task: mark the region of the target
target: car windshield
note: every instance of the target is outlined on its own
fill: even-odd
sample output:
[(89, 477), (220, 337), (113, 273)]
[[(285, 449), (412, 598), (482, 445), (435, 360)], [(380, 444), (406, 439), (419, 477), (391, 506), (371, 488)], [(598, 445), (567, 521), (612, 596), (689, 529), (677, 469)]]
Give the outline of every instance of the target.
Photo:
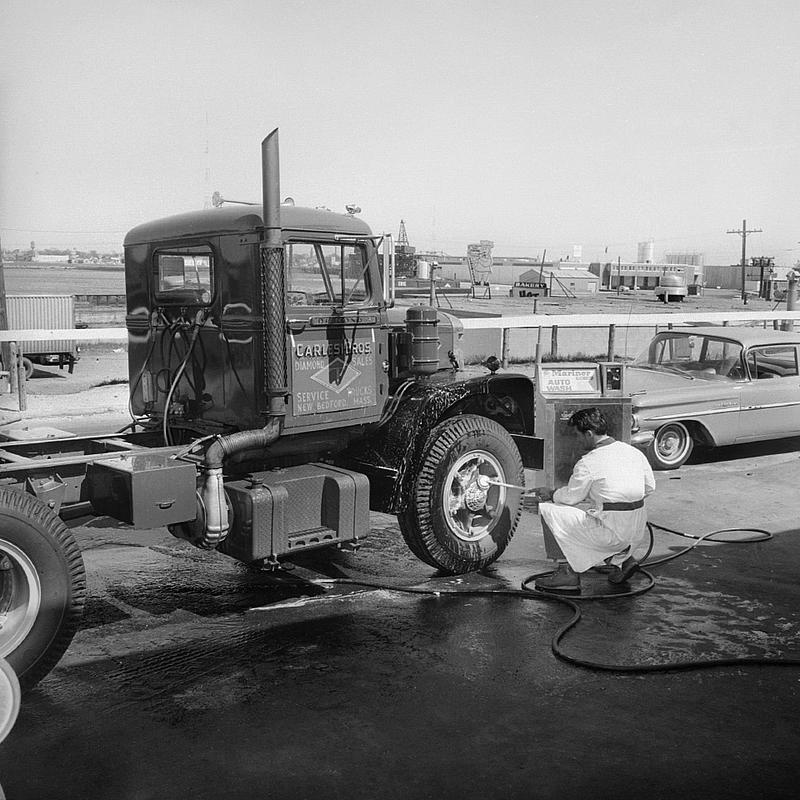
[(636, 367), (679, 373), (691, 378), (740, 380), (744, 377), (742, 362), (742, 347), (739, 343), (710, 336), (671, 332), (656, 336), (647, 349), (637, 356), (632, 365)]

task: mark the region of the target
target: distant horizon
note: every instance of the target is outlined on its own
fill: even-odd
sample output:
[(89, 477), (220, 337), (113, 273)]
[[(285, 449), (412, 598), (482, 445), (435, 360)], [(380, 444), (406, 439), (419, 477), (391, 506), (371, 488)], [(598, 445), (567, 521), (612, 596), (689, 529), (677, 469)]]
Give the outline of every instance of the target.
[[(52, 247), (36, 248), (39, 255), (68, 255), (69, 251), (81, 254), (87, 254), (92, 251), (96, 252), (98, 257), (124, 257), (124, 248), (114, 251), (100, 251), (95, 248), (84, 250), (78, 248)], [(611, 263), (616, 264), (618, 259), (580, 259), (561, 257), (552, 257), (546, 256), (544, 263), (592, 264), (596, 263), (605, 264)], [(530, 260), (535, 263), (541, 263), (540, 256), (536, 254), (528, 255), (521, 254), (505, 255), (494, 253), (493, 257), (506, 260), (516, 259), (525, 260)], [(424, 255), (441, 255), (451, 258), (466, 258), (466, 251), (462, 254), (439, 251), (423, 251), (416, 252), (417, 257)], [(641, 262), (619, 258), (622, 264), (643, 264), (664, 265), (674, 263), (660, 260)], [(740, 266), (742, 262), (718, 263), (704, 261), (702, 267), (713, 266), (728, 266), (735, 267)], [(14, 252), (25, 252), (26, 248), (9, 248), (4, 245), (2, 251), (4, 260)], [(45, 265), (49, 263), (35, 261), (14, 261), (10, 263), (18, 265), (32, 264)], [(120, 264), (105, 264), (101, 266), (124, 268), (124, 261)], [(47, 253), (46, 250), (56, 250), (61, 252)], [(775, 263), (775, 266), (788, 266)], [(750, 257), (748, 257), (748, 267), (750, 264)], [(57, 264), (66, 262), (49, 262)], [(87, 266), (85, 263), (77, 266)]]
[[(701, 247), (681, 248), (666, 244), (660, 247), (658, 239), (643, 239), (623, 248), (588, 246), (576, 241), (562, 247), (531, 247), (526, 253), (520, 252), (525, 244), (516, 245), (495, 241), (493, 255), (506, 258), (540, 258), (544, 252), (548, 257), (575, 260), (571, 253), (575, 247), (600, 254), (595, 256), (584, 255), (581, 263), (615, 262), (619, 259), (627, 263), (636, 263), (639, 246), (650, 242), (663, 254), (653, 263), (663, 263), (667, 254), (701, 254), (707, 264), (741, 264), (741, 258), (732, 253), (730, 257), (715, 258), (707, 255), (714, 250)], [(49, 240), (36, 241), (35, 237), (12, 237), (6, 233), (9, 229), (0, 227), (3, 252), (29, 250), (31, 241), (35, 241), (37, 253), (51, 250), (88, 252), (92, 250), (105, 254), (120, 254), (124, 252), (123, 242), (127, 231), (123, 232), (116, 244), (107, 239), (93, 243), (77, 238), (83, 234), (58, 232), (66, 238), (52, 244)], [(416, 245), (413, 236), (409, 235), (409, 243), (417, 252), (442, 253), (454, 257), (466, 256), (468, 245), (487, 237), (477, 234), (463, 244), (455, 239), (443, 238), (435, 245)], [(747, 258), (768, 256), (774, 258), (775, 264), (781, 266), (795, 266), (800, 260), (800, 246), (783, 253), (769, 252), (759, 245), (759, 232), (748, 236), (747, 247)], [(440, 246), (447, 242), (454, 242), (454, 248), (447, 249)], [(397, 234), (392, 231), (381, 231), (391, 234), (397, 244)], [(369, 224), (369, 220), (364, 213), (357, 215)], [(41, 235), (43, 230), (27, 232)], [(378, 230), (372, 225), (373, 233)], [(69, 244), (70, 240), (79, 244)], [(741, 244), (736, 249), (740, 252)]]

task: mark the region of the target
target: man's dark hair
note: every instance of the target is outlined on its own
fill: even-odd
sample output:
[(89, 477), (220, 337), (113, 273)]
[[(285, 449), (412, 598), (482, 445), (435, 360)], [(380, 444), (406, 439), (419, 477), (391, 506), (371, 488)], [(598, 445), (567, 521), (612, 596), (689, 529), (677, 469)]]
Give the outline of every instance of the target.
[(579, 410), (572, 414), (568, 424), (583, 433), (587, 431), (591, 431), (600, 436), (606, 435), (608, 431), (608, 427), (607, 422), (601, 411), (597, 407), (592, 407)]

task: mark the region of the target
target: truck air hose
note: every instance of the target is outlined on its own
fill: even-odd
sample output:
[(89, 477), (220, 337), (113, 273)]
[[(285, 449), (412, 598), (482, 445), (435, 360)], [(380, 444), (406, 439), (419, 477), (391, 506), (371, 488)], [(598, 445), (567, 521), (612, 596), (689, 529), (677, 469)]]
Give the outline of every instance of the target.
[[(569, 655), (562, 647), (562, 640), (580, 621), (582, 614), (580, 603), (584, 601), (610, 600), (640, 595), (650, 590), (656, 583), (654, 576), (645, 568), (661, 565), (684, 555), (705, 541), (729, 544), (743, 544), (767, 541), (774, 537), (766, 530), (754, 528), (728, 528), (715, 530), (699, 536), (694, 536), (653, 523), (647, 523), (650, 542), (639, 569), (646, 579), (645, 585), (627, 591), (580, 596), (568, 595), (528, 588), (529, 584), (539, 577), (551, 574), (552, 570), (533, 574), (524, 579), (520, 589), (476, 590), (468, 589), (435, 589), (394, 585), (349, 578), (333, 578), (311, 581), (318, 585), (351, 585), (402, 593), (434, 596), (449, 595), (474, 596), (496, 595), (551, 602), (567, 606), (573, 615), (555, 631), (551, 639), (551, 650), (558, 659), (570, 664), (597, 671), (624, 673), (646, 673), (704, 669), (717, 667), (753, 665), (800, 667), (800, 657), (739, 656), (664, 662), (655, 664), (649, 663), (621, 664), (598, 662)], [(654, 529), (694, 540), (691, 544), (674, 553), (650, 561), (646, 560), (652, 550), (654, 541)], [(714, 538), (726, 533), (748, 533), (753, 535), (744, 538), (739, 537), (726, 539)]]
[(202, 309), (197, 312), (193, 321), (192, 330), (189, 344), (186, 352), (175, 374), (166, 397), (164, 406), (162, 430), (164, 441), (167, 446), (172, 444), (169, 427), (169, 416), (172, 397), (185, 370), (206, 317), (206, 312)]

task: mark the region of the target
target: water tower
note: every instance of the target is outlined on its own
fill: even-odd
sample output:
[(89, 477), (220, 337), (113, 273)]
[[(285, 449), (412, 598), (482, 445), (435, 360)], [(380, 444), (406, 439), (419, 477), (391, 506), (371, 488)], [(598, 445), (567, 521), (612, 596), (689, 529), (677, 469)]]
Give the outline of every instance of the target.
[(654, 240), (650, 239), (650, 240), (638, 243), (638, 248), (637, 263), (646, 264), (654, 263)]

